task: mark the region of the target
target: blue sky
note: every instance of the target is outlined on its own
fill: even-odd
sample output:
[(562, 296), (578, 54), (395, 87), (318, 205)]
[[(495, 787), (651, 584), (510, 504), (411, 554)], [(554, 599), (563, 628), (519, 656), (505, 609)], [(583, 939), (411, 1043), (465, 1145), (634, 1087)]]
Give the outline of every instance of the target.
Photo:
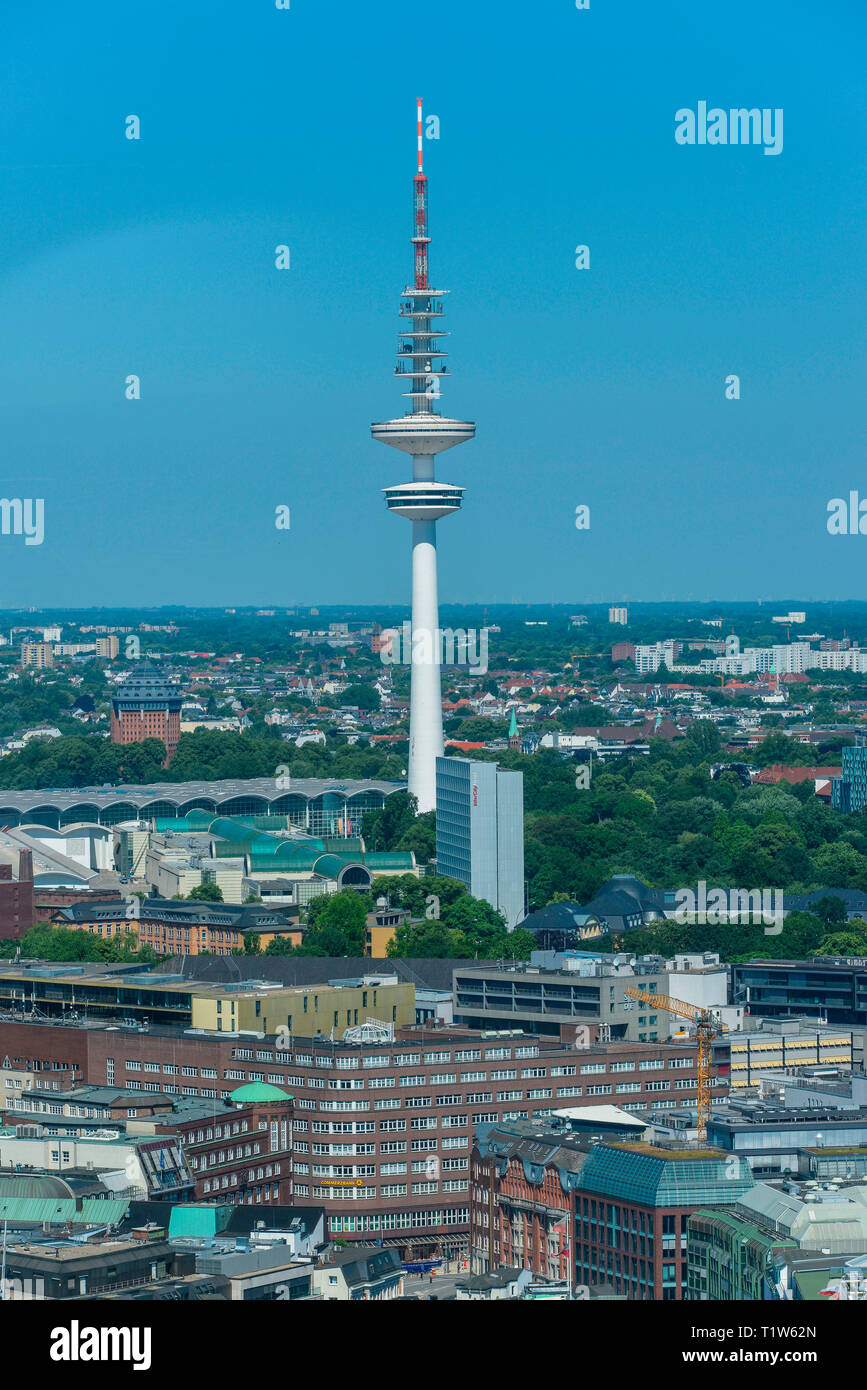
[[(45, 543), (0, 535), (0, 605), (381, 603), (408, 600), (410, 526), (387, 514), (380, 490), (408, 473), (403, 456), (370, 441), (369, 424), (405, 409), (392, 375), (399, 294), (408, 277), (416, 96), (441, 120), (440, 139), (424, 144), (430, 184), (432, 283), (446, 289), (452, 376), (443, 387), (442, 411), (477, 421), (477, 439), (441, 457), (438, 476), (467, 487), (463, 512), (440, 525), (440, 595), (446, 602), (862, 598), (867, 536), (828, 536), (826, 502), (867, 486), (864, 446), (865, 10), (857, 0), (734, 0), (723, 9), (686, 0), (593, 0), (587, 12), (567, 0), (477, 5), (440, 0), (416, 28), (412, 8), (344, 0), (294, 0), (285, 12), (268, 0), (164, 0), (152, 6), (6, 2), (0, 69), (0, 399), (3, 496), (45, 498)], [(784, 109), (784, 150), (677, 145), (676, 110), (708, 106)], [(575, 506), (590, 505), (590, 531), (574, 529)], [(590, 270), (575, 269), (575, 245), (590, 245)], [(741, 400), (724, 399), (728, 374), (741, 377)], [(140, 376), (141, 400), (125, 400), (124, 379)], [(141, 140), (124, 139), (127, 115), (140, 116)], [(274, 269), (277, 245), (290, 245), (291, 269)], [(274, 528), (277, 505), (291, 507), (291, 530)]]

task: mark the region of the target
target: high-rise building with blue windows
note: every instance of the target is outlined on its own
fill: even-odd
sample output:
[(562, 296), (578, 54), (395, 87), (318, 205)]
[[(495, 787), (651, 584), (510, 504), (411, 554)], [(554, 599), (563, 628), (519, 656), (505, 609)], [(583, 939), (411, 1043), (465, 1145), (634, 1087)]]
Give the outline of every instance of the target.
[(842, 750), (842, 774), (832, 780), (832, 808), (847, 813), (858, 812), (867, 807), (867, 742), (860, 735), (854, 746), (844, 746)]
[(496, 763), (438, 756), (436, 765), (437, 873), (463, 882), (473, 896), (483, 899), (502, 912), (510, 930), (524, 918), (523, 777), (521, 772), (501, 770)]

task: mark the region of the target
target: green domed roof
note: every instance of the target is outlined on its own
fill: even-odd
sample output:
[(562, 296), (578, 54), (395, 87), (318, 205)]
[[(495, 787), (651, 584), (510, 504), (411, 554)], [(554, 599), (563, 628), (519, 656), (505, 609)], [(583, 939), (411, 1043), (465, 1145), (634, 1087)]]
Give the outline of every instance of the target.
[(287, 1092), (272, 1084), (260, 1082), (253, 1082), (242, 1086), (233, 1091), (229, 1098), (231, 1103), (236, 1105), (291, 1100), (292, 1098)]

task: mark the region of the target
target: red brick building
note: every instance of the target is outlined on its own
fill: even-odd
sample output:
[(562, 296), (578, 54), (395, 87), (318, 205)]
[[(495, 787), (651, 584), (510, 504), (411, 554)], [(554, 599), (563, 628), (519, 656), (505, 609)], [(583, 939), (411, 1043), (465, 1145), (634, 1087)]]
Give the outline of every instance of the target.
[(354, 1043), (293, 1036), (289, 1047), (278, 1047), (276, 1038), (193, 1034), (166, 1025), (140, 1029), (52, 1023), (0, 1022), (0, 1062), (40, 1072), (39, 1086), (67, 1087), (77, 1080), (141, 1091), (225, 1100), (244, 1082), (266, 1082), (293, 1095), (294, 1201), (324, 1206), (332, 1234), (348, 1241), (378, 1239), (421, 1253), (467, 1253), (470, 1227), (470, 1155), (477, 1126), (569, 1107), (607, 1103), (645, 1107), (652, 1103), (673, 1104), (696, 1096), (696, 1048), (689, 1043), (622, 1043), (579, 1049), (571, 1042), (528, 1035), (497, 1036), (472, 1030), (404, 1028), (393, 1041)]
[(34, 894), (32, 852), (23, 848), (19, 853), (18, 880), (13, 880), (11, 864), (0, 864), (0, 938), (12, 938), (21, 936), (34, 925)]
[(153, 667), (146, 664), (122, 682), (112, 700), (110, 719), (110, 739), (115, 744), (132, 744), (152, 737), (162, 740), (166, 748), (166, 767), (172, 758), (180, 737), (180, 712), (183, 698), (179, 688)]
[(613, 663), (618, 663), (635, 660), (635, 645), (627, 641), (621, 641), (613, 645), (611, 649), (611, 659)]
[(686, 1246), (688, 1217), (699, 1207), (716, 1208), (734, 1203), (755, 1184), (747, 1159), (715, 1148), (688, 1148), (682, 1143), (657, 1144), (629, 1141), (593, 1144), (581, 1169), (575, 1193), (576, 1281), (589, 1286), (604, 1282), (630, 1300), (681, 1300), (687, 1283)]
[(642, 1136), (645, 1124), (610, 1106), (586, 1107), (586, 1118), (578, 1111), (542, 1119), (505, 1122), (482, 1127), (476, 1136), (471, 1159), (471, 1216), (470, 1249), (473, 1273), (482, 1274), (499, 1267), (526, 1269), (543, 1280), (574, 1280), (575, 1245), (574, 1232), (575, 1196), (581, 1172), (594, 1139)]
[(293, 1156), (293, 1102), (289, 1094), (267, 1083), (253, 1083), (236, 1089), (230, 1094), (231, 1109), (215, 1107), (213, 1115), (168, 1119), (157, 1126), (157, 1132), (178, 1134), (195, 1182), (194, 1200), (199, 1201), (224, 1201), (230, 1204), (265, 1204), (291, 1206), (293, 1202), (292, 1160)]

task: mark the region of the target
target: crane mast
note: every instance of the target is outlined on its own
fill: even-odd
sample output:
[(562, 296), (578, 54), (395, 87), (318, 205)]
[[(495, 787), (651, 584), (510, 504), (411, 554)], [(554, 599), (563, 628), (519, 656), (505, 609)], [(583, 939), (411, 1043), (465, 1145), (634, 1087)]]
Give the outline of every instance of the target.
[(688, 1019), (696, 1023), (698, 1084), (697, 1105), (697, 1129), (699, 1142), (705, 1141), (710, 1114), (711, 1092), (711, 1058), (712, 1040), (718, 1031), (718, 1026), (710, 1011), (666, 995), (653, 993), (633, 986), (627, 986), (626, 993), (629, 997), (671, 1014)]

